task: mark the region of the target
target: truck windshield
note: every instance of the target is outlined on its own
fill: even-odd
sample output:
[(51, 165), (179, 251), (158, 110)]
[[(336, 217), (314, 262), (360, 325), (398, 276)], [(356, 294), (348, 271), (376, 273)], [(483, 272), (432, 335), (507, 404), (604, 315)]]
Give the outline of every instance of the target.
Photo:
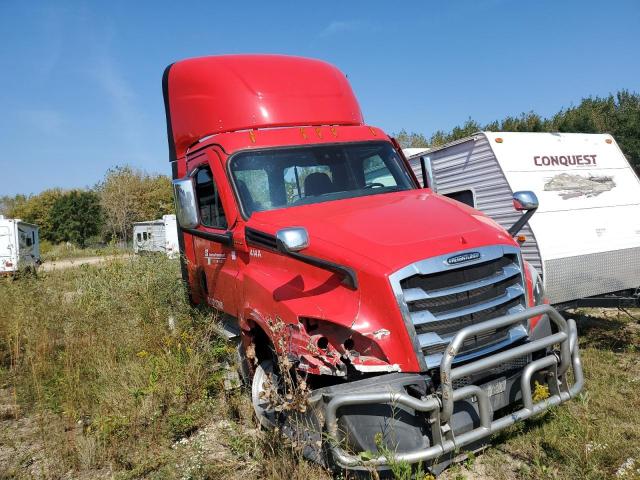
[(414, 188), (413, 182), (392, 145), (388, 141), (332, 145), (319, 145), (295, 148), (285, 148), (239, 153), (232, 158), (230, 168), (236, 188), (245, 213), (248, 217), (254, 212), (363, 196), (381, 194)]

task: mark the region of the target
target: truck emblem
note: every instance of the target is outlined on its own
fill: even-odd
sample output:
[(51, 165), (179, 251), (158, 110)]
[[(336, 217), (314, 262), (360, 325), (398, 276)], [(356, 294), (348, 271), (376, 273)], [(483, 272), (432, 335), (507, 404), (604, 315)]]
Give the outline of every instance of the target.
[(450, 257), (446, 260), (449, 265), (455, 265), (466, 262), (470, 261), (475, 260), (481, 257), (481, 254), (478, 252), (469, 252), (466, 253)]

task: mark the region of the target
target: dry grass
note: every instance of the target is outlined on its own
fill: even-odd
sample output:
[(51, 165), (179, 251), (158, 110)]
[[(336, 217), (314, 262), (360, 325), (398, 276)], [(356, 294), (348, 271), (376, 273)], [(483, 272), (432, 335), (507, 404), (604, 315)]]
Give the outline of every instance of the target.
[(125, 248), (112, 243), (105, 246), (91, 247), (82, 248), (70, 243), (65, 243), (53, 244), (47, 241), (43, 240), (40, 245), (41, 258), (43, 262), (48, 262), (60, 260), (100, 256), (104, 256), (131, 253), (131, 249)]
[[(239, 392), (227, 395), (224, 390), (225, 362), (232, 358), (232, 348), (219, 336), (217, 324), (211, 316), (187, 306), (178, 276), (178, 264), (159, 255), (111, 262), (101, 268), (83, 267), (0, 283), (0, 400), (4, 414), (0, 426), (0, 477), (37, 477), (52, 478), (102, 475), (121, 478), (215, 478), (241, 476), (244, 470), (257, 472), (261, 478), (277, 478), (289, 468), (291, 478), (303, 478), (295, 473), (315, 469), (288, 453), (289, 466), (274, 472), (262, 465), (267, 448), (259, 435), (254, 439), (250, 432), (257, 432), (250, 414), (250, 402)], [(210, 459), (193, 447), (190, 437), (204, 426), (210, 427), (207, 442), (220, 444), (219, 456)]]
[[(493, 446), (468, 466), (463, 465), (453, 468), (445, 477), (449, 479), (460, 478), (477, 479), (494, 478), (498, 479), (559, 478), (575, 479), (640, 478), (640, 343), (640, 323), (614, 310), (587, 310), (570, 314), (577, 320), (586, 382), (583, 392), (578, 398), (527, 422), (515, 426), (496, 436)], [(633, 315), (640, 318), (640, 312), (636, 310)]]
[[(256, 428), (247, 394), (243, 390), (224, 391), (225, 364), (233, 358), (230, 348), (220, 337), (213, 317), (189, 307), (185, 301), (176, 263), (158, 255), (110, 262), (100, 268), (84, 267), (0, 282), (0, 478), (148, 478), (329, 480), (329, 473), (301, 459), (300, 453), (274, 434), (267, 434)], [(593, 311), (579, 315), (579, 325), (586, 379), (585, 393), (578, 399), (497, 436), (494, 446), (478, 457), (446, 472), (445, 479), (515, 478), (640, 478), (640, 353), (640, 326), (626, 317)]]

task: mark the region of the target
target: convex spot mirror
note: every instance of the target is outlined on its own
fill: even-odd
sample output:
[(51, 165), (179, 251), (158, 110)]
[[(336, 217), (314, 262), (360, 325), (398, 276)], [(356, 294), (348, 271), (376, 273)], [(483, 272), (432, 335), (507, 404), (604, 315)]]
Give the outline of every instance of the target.
[(534, 192), (530, 191), (518, 191), (513, 194), (513, 204), (515, 209), (519, 211), (525, 211), (534, 210), (538, 208), (539, 204), (537, 197)]
[(199, 216), (195, 193), (195, 187), (193, 178), (178, 179), (173, 181), (174, 196), (176, 209), (176, 218), (181, 227), (186, 228), (196, 228), (199, 224)]
[(306, 248), (309, 246), (309, 238), (307, 230), (302, 227), (289, 227), (277, 231), (276, 236), (279, 249), (285, 252), (297, 252)]

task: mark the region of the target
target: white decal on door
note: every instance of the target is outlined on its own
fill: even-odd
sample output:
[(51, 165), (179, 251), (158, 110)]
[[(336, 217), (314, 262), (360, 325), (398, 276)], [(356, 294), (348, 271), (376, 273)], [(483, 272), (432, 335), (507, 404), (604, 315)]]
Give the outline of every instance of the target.
[(204, 257), (207, 262), (207, 265), (211, 265), (213, 263), (222, 263), (224, 262), (226, 258), (226, 254), (222, 253), (217, 253), (211, 252), (210, 253), (208, 249), (204, 249)]

